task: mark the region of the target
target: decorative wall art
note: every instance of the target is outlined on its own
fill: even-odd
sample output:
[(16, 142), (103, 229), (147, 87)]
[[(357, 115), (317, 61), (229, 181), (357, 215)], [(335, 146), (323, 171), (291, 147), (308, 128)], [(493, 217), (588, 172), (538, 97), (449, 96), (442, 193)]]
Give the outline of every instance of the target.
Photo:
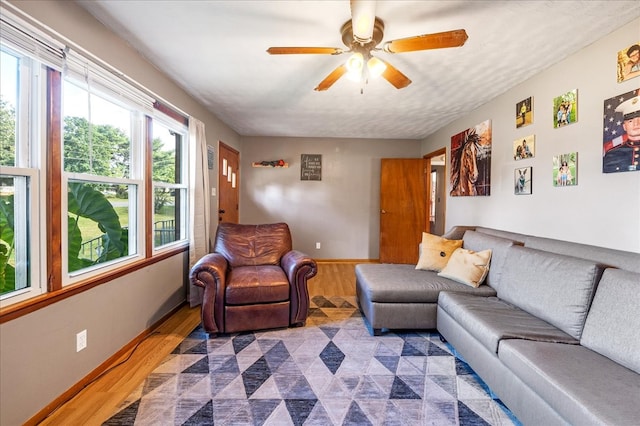
[(553, 186), (572, 186), (577, 185), (577, 152), (570, 152), (572, 153), (563, 154), (553, 157)]
[(516, 168), (514, 171), (514, 193), (517, 195), (530, 195), (532, 192), (532, 167), (526, 167), (522, 168)]
[(604, 101), (603, 144), (603, 173), (613, 173), (640, 170), (640, 88), (622, 94)]
[(640, 76), (640, 41), (619, 51), (617, 55), (617, 79), (618, 83)]
[(577, 122), (578, 118), (578, 110), (577, 97), (578, 93), (577, 88), (573, 90), (565, 93), (553, 99), (554, 123), (554, 128), (562, 127)]
[(517, 128), (525, 126), (533, 123), (533, 98), (529, 97), (521, 101), (516, 104), (516, 120), (515, 118)]
[(492, 137), (491, 120), (487, 120), (477, 125), (451, 137), (451, 164), (450, 181), (451, 187), (450, 196), (490, 196), (490, 190), (491, 153)]
[(535, 155), (535, 135), (530, 135), (525, 137), (517, 139), (513, 141), (513, 152), (514, 160), (520, 160), (529, 158), (533, 158)]
[(301, 154), (301, 175), (300, 179), (303, 181), (321, 181), (322, 171), (322, 154)]
[(214, 147), (208, 145), (207, 148), (207, 155), (208, 169), (213, 169), (214, 165), (214, 161), (215, 149)]
[(280, 160), (265, 160), (257, 162), (252, 162), (252, 167), (261, 167), (282, 168), (286, 168), (290, 165), (282, 159), (278, 159)]

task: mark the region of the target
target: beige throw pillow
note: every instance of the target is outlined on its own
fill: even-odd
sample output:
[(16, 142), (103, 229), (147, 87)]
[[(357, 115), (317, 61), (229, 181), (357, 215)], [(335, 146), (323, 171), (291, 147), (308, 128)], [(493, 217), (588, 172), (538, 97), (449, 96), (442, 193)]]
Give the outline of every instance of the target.
[(448, 278), (460, 283), (468, 285), (477, 288), (482, 284), (488, 273), (492, 253), (491, 249), (489, 249), (477, 252), (461, 248), (457, 248), (452, 254), (446, 266), (437, 275)]
[(421, 251), (419, 259), (415, 269), (430, 270), (439, 272), (444, 268), (453, 252), (462, 246), (463, 242), (462, 240), (450, 240), (442, 237), (427, 233), (423, 233), (422, 238)]

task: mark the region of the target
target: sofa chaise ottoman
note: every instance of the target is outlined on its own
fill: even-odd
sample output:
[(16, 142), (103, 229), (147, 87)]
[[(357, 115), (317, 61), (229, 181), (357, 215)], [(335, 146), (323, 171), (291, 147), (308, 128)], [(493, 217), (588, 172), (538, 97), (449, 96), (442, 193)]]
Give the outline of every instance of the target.
[(457, 228), (442, 236), (451, 239), (458, 239), (463, 236), (463, 248), (477, 252), (492, 249), (491, 263), (485, 283), (476, 288), (438, 275), (436, 271), (416, 269), (416, 265), (404, 264), (358, 264), (355, 269), (357, 301), (373, 336), (381, 334), (383, 329), (436, 329), (438, 295), (442, 291), (450, 291), (474, 294), (482, 296), (496, 296), (496, 291), (491, 285), (498, 280), (508, 247), (521, 242), (461, 228)]

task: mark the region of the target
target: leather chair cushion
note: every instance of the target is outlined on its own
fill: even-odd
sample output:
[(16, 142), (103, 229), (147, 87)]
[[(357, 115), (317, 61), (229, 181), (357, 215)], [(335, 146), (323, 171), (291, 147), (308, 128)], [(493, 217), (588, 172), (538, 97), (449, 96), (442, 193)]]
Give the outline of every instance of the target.
[(289, 300), (290, 294), (290, 285), (284, 272), (280, 266), (270, 265), (262, 265), (260, 266), (244, 266), (234, 268), (228, 272), (227, 279), (226, 293), (225, 297), (227, 305), (238, 305), (268, 303), (280, 302)]
[(253, 265), (278, 265), (283, 255), (292, 250), (292, 242), (289, 228), (286, 223), (280, 223), (257, 225), (236, 224), (223, 222), (218, 225), (215, 247), (215, 251), (222, 254), (228, 261), (232, 268)]

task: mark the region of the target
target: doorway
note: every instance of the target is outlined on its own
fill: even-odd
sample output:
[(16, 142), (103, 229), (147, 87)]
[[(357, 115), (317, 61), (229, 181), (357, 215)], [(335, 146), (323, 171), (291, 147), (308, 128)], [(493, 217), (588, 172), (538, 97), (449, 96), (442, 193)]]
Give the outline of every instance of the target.
[(427, 208), (427, 175), (426, 160), (422, 158), (394, 159), (381, 159), (380, 206), (380, 237), (379, 262), (384, 263), (394, 263), (415, 264), (418, 260), (418, 245), (422, 238), (422, 234), (427, 228), (425, 221), (425, 212)]
[(435, 235), (443, 235), (445, 231), (446, 203), (446, 147), (423, 156), (427, 163), (427, 170), (429, 170), (429, 177), (427, 180), (427, 216), (426, 220), (428, 228), (428, 232)]
[(239, 223), (239, 201), (240, 173), (239, 166), (240, 162), (239, 157), (239, 152), (232, 148), (222, 142), (219, 142), (219, 171), (218, 175), (219, 199), (218, 221), (221, 222)]

